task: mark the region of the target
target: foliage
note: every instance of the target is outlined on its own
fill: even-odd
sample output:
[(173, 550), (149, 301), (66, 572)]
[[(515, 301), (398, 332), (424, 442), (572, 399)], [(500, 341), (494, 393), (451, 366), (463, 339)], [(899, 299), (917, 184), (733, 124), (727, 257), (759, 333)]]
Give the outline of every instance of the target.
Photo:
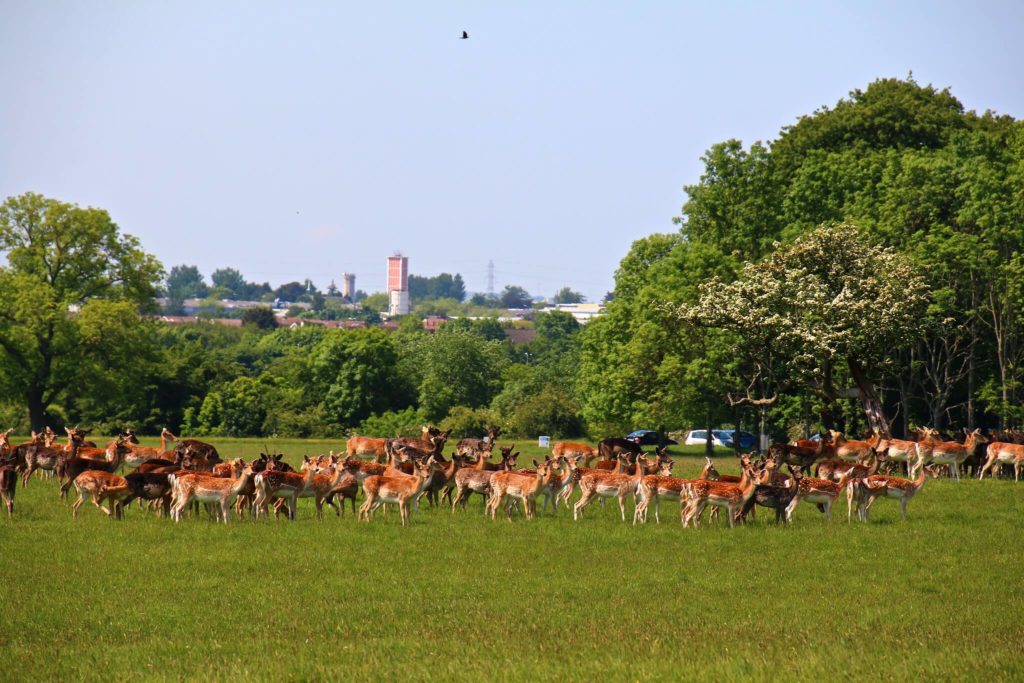
[(432, 421), (441, 421), (454, 406), (480, 407), (488, 405), (500, 386), (500, 372), (506, 361), (501, 342), (487, 341), (467, 330), (442, 328), (432, 335), (415, 335), (403, 350), (403, 366), (417, 388), (418, 403), (425, 416)]
[(437, 427), (443, 430), (450, 430), (453, 438), (481, 438), (486, 435), (486, 431), (489, 426), (498, 424), (497, 416), (491, 410), (480, 408), (471, 408), (463, 406), (455, 406)]
[(552, 302), (556, 304), (570, 304), (583, 303), (587, 298), (580, 292), (573, 291), (570, 287), (566, 286), (557, 292), (552, 299)]
[(262, 330), (271, 330), (277, 328), (278, 324), (277, 319), (272, 309), (266, 306), (259, 306), (257, 307), (247, 308), (242, 315), (242, 319), (245, 324), (250, 324)]
[[(82, 335), (89, 333), (76, 313), (102, 301), (123, 302), (137, 312), (155, 310), (154, 298), (163, 273), (158, 260), (143, 251), (137, 239), (121, 233), (106, 211), (69, 204), (31, 193), (7, 199), (0, 208), (0, 248), (7, 253), (8, 265), (0, 269), (0, 283), (5, 293), (0, 306), (0, 376), (8, 393), (22, 396), (27, 403), (32, 427), (42, 429), (51, 406), (69, 399), (83, 373), (112, 377), (127, 369), (115, 363), (127, 357), (124, 352), (110, 347), (118, 342), (92, 338), (89, 344), (82, 344)], [(136, 316), (125, 322), (132, 328), (142, 324)]]
[(207, 296), (209, 289), (197, 267), (190, 265), (177, 265), (172, 267), (166, 279), (165, 289), (168, 297), (179, 301), (188, 298), (203, 298)]
[(421, 435), (421, 427), (428, 421), (422, 412), (410, 406), (403, 410), (393, 411), (387, 411), (377, 415), (370, 416), (363, 421), (355, 432), (359, 434), (393, 438), (402, 437), (417, 437)]
[(507, 285), (499, 296), (499, 302), (502, 307), (509, 309), (524, 309), (529, 308), (532, 304), (532, 299), (526, 290), (521, 287), (513, 285)]
[(409, 274), (408, 287), (410, 298), (413, 302), (417, 302), (430, 299), (451, 299), (457, 302), (461, 302), (465, 299), (466, 293), (462, 276), (458, 273), (453, 276), (448, 273), (442, 273), (436, 276), (430, 277)]

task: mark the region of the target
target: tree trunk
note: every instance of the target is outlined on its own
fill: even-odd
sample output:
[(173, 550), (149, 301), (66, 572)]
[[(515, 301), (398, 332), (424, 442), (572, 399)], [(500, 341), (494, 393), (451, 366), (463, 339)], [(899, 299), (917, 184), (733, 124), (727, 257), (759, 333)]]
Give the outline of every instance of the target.
[(706, 431), (705, 452), (706, 456), (711, 457), (713, 454), (713, 435), (710, 416), (709, 416), (706, 421), (707, 422)]
[(851, 374), (859, 389), (862, 406), (870, 429), (876, 431), (883, 436), (889, 436), (888, 423), (885, 417), (883, 407), (874, 387), (868, 379), (864, 370), (858, 359), (849, 358), (848, 363)]
[(44, 390), (41, 388), (33, 388), (28, 389), (27, 396), (27, 400), (31, 429), (37, 432), (41, 431), (45, 428), (47, 420), (46, 409), (46, 405), (43, 400)]

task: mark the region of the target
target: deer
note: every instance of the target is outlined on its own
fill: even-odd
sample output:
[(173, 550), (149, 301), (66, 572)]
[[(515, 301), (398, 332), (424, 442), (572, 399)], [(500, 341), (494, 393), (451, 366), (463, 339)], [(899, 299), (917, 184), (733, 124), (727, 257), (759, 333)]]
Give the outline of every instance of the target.
[(102, 460), (74, 456), (65, 460), (62, 470), (63, 479), (59, 492), (60, 498), (64, 499), (76, 478), (83, 472), (87, 470), (99, 470), (114, 473), (119, 469), (125, 457), (130, 451), (126, 438), (122, 436), (108, 444), (104, 452), (106, 459)]
[(598, 453), (602, 460), (609, 461), (614, 461), (618, 455), (623, 454), (627, 455), (627, 464), (633, 464), (637, 456), (643, 453), (640, 445), (621, 437), (607, 437), (598, 443)]
[[(644, 467), (647, 463), (645, 455), (641, 454), (637, 458), (636, 474), (632, 475), (603, 472), (589, 472), (580, 476), (579, 483), (582, 494), (581, 499), (575, 503), (573, 510), (574, 521), (578, 519), (581, 512), (596, 497), (617, 497), (619, 505), (622, 521), (625, 522), (625, 500), (627, 495), (635, 493), (641, 479), (644, 475)], [(628, 463), (628, 457), (624, 454), (619, 454), (619, 459), (624, 468)]]
[(831, 522), (831, 509), (836, 499), (849, 484), (853, 475), (853, 470), (849, 470), (842, 475), (838, 483), (829, 480), (803, 476), (799, 471), (790, 467), (791, 473), (795, 479), (796, 491), (791, 501), (785, 510), (787, 523), (792, 521), (792, 513), (800, 501), (804, 500), (821, 505), (827, 521)]
[(274, 497), (284, 498), (288, 505), (288, 519), (294, 521), (295, 517), (297, 499), (302, 492), (312, 485), (315, 475), (319, 469), (315, 467), (308, 469), (304, 475), (293, 472), (271, 470), (269, 468), (255, 475), (256, 498), (254, 502), (257, 518), (266, 511), (266, 507)]
[(804, 474), (809, 474), (811, 466), (817, 461), (828, 455), (832, 450), (832, 444), (823, 439), (819, 439), (813, 447), (785, 444), (772, 444), (769, 448), (769, 455), (774, 455), (777, 463), (790, 465), (801, 469)]
[[(917, 458), (917, 441), (889, 438), (887, 438), (876, 444), (876, 449), (879, 455), (883, 456), (890, 463), (903, 463), (909, 473), (912, 462)], [(918, 429), (919, 439), (923, 433)]]
[[(77, 518), (78, 511), (88, 494), (92, 503), (109, 517), (117, 519), (121, 515), (118, 504), (119, 500), (128, 494), (127, 485), (124, 478), (110, 472), (98, 470), (86, 470), (77, 476), (73, 481), (78, 497), (72, 507), (73, 518)], [(106, 499), (110, 501), (110, 509), (103, 508), (102, 503)]]
[(386, 448), (387, 438), (379, 438), (356, 436), (352, 436), (346, 442), (346, 452), (348, 456), (357, 456), (368, 455), (373, 456), (377, 462), (383, 462), (386, 455)]
[(124, 478), (128, 493), (120, 503), (121, 507), (128, 507), (134, 500), (155, 501), (160, 503), (165, 517), (169, 516), (172, 492), (172, 486), (168, 475), (161, 473), (135, 471), (124, 476)]
[(181, 482), (181, 496), (171, 513), (176, 522), (180, 521), (182, 512), (193, 498), (201, 502), (219, 504), (219, 518), (226, 524), (230, 522), (231, 507), (239, 493), (254, 475), (251, 465), (246, 465), (237, 478), (229, 479), (210, 476), (200, 476), (188, 478)]
[(1, 497), (9, 517), (13, 516), (14, 503), (18, 476), (16, 469), (13, 464), (9, 464), (8, 461), (3, 461), (0, 465), (0, 496)]
[[(796, 480), (792, 477), (788, 477), (777, 472), (773, 472), (766, 464), (758, 474), (754, 495), (748, 499), (737, 515), (736, 521), (745, 522), (747, 515), (752, 513), (756, 505), (775, 510), (775, 524), (789, 524), (785, 512), (786, 508), (790, 505), (797, 491)], [(776, 475), (780, 475), (783, 479), (776, 478)]]
[(639, 520), (646, 523), (647, 510), (653, 500), (655, 506), (656, 522), (660, 524), (660, 499), (666, 498), (678, 501), (683, 487), (688, 480), (670, 475), (675, 462), (668, 460), (661, 462), (659, 472), (652, 474), (644, 474), (641, 478), (638, 487), (638, 500), (634, 513), (634, 524)]
[[(298, 498), (313, 497), (315, 501), (317, 519), (322, 521), (322, 508), (324, 503), (345, 478), (353, 479), (352, 475), (347, 472), (343, 467), (338, 466), (335, 456), (331, 455), (326, 463), (319, 458), (311, 459), (305, 455), (301, 469), (304, 473), (313, 468), (315, 472), (311, 485), (296, 494)], [(329, 503), (334, 509), (340, 517), (340, 512), (331, 499)]]
[(928, 438), (917, 443), (916, 448), (917, 453), (916, 464), (909, 474), (913, 478), (917, 475), (917, 469), (929, 463), (949, 466), (953, 478), (958, 482), (960, 481), (960, 466), (975, 449), (976, 445), (984, 442), (985, 437), (981, 435), (981, 429), (976, 429), (967, 434), (964, 444), (953, 441), (940, 441), (936, 440), (938, 433), (933, 430), (928, 431)]
[(454, 452), (451, 454), (451, 460), (445, 464), (443, 468), (435, 469), (431, 474), (423, 490), (419, 495), (417, 499), (417, 506), (421, 497), (426, 496), (431, 507), (436, 507), (439, 503), (439, 492), (443, 490), (449, 490), (454, 484), (454, 478), (456, 471), (462, 467), (464, 462), (463, 457)]
[(859, 508), (861, 498), (867, 488), (863, 482), (865, 478), (877, 474), (883, 461), (888, 457), (883, 454), (883, 448), (877, 452), (872, 452), (866, 461), (862, 463), (840, 460), (826, 460), (819, 463), (815, 469), (815, 477), (836, 482), (840, 481), (845, 474), (850, 473), (850, 482), (846, 488), (848, 507), (848, 521), (851, 520), (853, 505), (855, 497)]
[(34, 471), (41, 470), (52, 472), (57, 468), (58, 464), (62, 463), (67, 454), (63, 449), (45, 445), (45, 438), (43, 434), (33, 432), (31, 441), (27, 446), (24, 452), (25, 456), (25, 465), (22, 480), (22, 487), (27, 489), (28, 481)]
[(500, 427), (490, 426), (486, 426), (487, 438), (464, 438), (458, 441), (456, 448), (456, 453), (464, 458), (469, 456), (478, 457), (485, 457), (489, 458), (497, 439), (501, 432)]
[(865, 461), (868, 457), (881, 442), (880, 435), (875, 431), (867, 441), (847, 440), (843, 434), (834, 430), (830, 430), (831, 435), (836, 457), (843, 460), (860, 461)]
[(692, 480), (686, 484), (683, 494), (687, 501), (685, 505), (681, 505), (680, 513), (681, 523), (685, 529), (692, 521), (694, 528), (698, 528), (700, 518), (705, 507), (709, 505), (726, 509), (729, 525), (733, 527), (738, 512), (754, 494), (757, 485), (748, 456), (741, 456), (742, 474), (738, 483), (724, 483), (703, 479)]
[(424, 461), (415, 461), (413, 475), (396, 474), (391, 476), (372, 475), (366, 478), (363, 483), (366, 499), (359, 509), (359, 519), (370, 522), (373, 511), (383, 503), (398, 503), (402, 526), (409, 524), (410, 512), (410, 502), (422, 491), (428, 477), (435, 466), (435, 458), (431, 456)]
[(907, 520), (906, 508), (915, 495), (923, 488), (927, 478), (938, 476), (931, 465), (927, 465), (920, 468), (917, 478), (913, 481), (905, 479), (883, 475), (873, 475), (865, 478), (866, 492), (862, 506), (858, 508), (858, 515), (862, 521), (868, 521), (868, 513), (876, 498), (883, 497), (898, 500), (900, 504), (901, 520)]
[(585, 466), (589, 467), (590, 463), (599, 455), (597, 448), (583, 443), (565, 442), (555, 442), (552, 449), (552, 457), (568, 457), (581, 456), (584, 460)]
[(986, 448), (986, 460), (979, 475), (979, 480), (984, 479), (985, 474), (997, 464), (1014, 466), (1015, 481), (1019, 481), (1020, 472), (1024, 464), (1024, 445), (999, 441), (994, 441)]
[(502, 461), (500, 465), (489, 463), (483, 458), (479, 458), (474, 467), (466, 467), (459, 469), (455, 472), (455, 492), (453, 496), (452, 509), (453, 513), (459, 505), (465, 510), (467, 499), (474, 493), (478, 493), (486, 499), (491, 495), (491, 478), (497, 472), (499, 467), (504, 471), (513, 469), (519, 453), (510, 453), (514, 446), (507, 449), (502, 448)]
[[(130, 452), (123, 462), (134, 469), (150, 460), (157, 460), (166, 461), (170, 455), (173, 459), (173, 453), (168, 451), (167, 446), (168, 441), (177, 441), (178, 438), (165, 427), (161, 430), (160, 439), (160, 445), (159, 449), (135, 445), (130, 445)], [(134, 433), (130, 430), (125, 430), (125, 434), (130, 437), (134, 437)]]
[(399, 447), (404, 447), (412, 457), (424, 459), (434, 455), (441, 455), (451, 430), (437, 432), (433, 427), (423, 426), (425, 438), (419, 439), (401, 437), (387, 440), (386, 447), (386, 454), (390, 456), (394, 454)]
[[(513, 471), (496, 472), (491, 479), (491, 494), (486, 506), (491, 514), (492, 520), (496, 519), (496, 513), (499, 506), (509, 497), (523, 502), (526, 519), (534, 519), (536, 504), (536, 497), (547, 485), (551, 478), (553, 464), (549, 457), (541, 464), (534, 460), (534, 473), (524, 473)], [(504, 508), (508, 521), (512, 522), (511, 502)]]

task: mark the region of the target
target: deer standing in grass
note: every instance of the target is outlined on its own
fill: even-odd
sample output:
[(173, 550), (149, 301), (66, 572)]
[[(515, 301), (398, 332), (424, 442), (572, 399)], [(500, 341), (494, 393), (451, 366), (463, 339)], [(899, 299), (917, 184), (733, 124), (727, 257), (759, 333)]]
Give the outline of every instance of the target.
[[(625, 501), (627, 496), (636, 493), (640, 480), (644, 475), (644, 468), (647, 463), (645, 455), (641, 454), (636, 459), (637, 466), (635, 475), (617, 474), (602, 471), (598, 472), (592, 471), (581, 476), (578, 482), (583, 495), (573, 508), (574, 520), (578, 519), (581, 512), (597, 497), (614, 497), (618, 499), (622, 521), (626, 522), (625, 511)], [(619, 462), (625, 467), (628, 463), (628, 456), (624, 454), (619, 454)]]
[(246, 465), (238, 477), (231, 479), (209, 476), (201, 476), (188, 478), (181, 482), (180, 498), (172, 509), (171, 513), (176, 522), (180, 521), (182, 512), (188, 505), (193, 498), (204, 503), (213, 503), (219, 506), (219, 517), (226, 524), (230, 521), (231, 507), (239, 493), (253, 476), (252, 465)]
[(802, 476), (798, 470), (789, 468), (796, 482), (796, 492), (792, 500), (786, 508), (786, 522), (792, 522), (792, 513), (799, 503), (804, 500), (821, 505), (827, 521), (831, 521), (831, 509), (836, 499), (850, 483), (854, 470), (849, 470), (842, 475), (838, 483), (830, 480)]
[[(459, 505), (465, 510), (467, 499), (474, 493), (478, 493), (486, 499), (491, 495), (491, 478), (498, 470), (510, 470), (514, 468), (516, 459), (520, 453), (511, 453), (511, 446), (507, 449), (502, 448), (502, 460), (500, 464), (489, 463), (483, 458), (478, 459), (474, 467), (466, 467), (459, 469), (455, 472), (455, 492), (453, 496), (452, 509), (453, 513)], [(486, 504), (484, 511), (486, 515)]]
[(858, 507), (858, 516), (863, 521), (868, 521), (868, 513), (877, 498), (881, 497), (898, 500), (900, 505), (901, 520), (906, 520), (906, 508), (915, 495), (923, 488), (928, 477), (938, 477), (932, 465), (927, 465), (921, 468), (916, 479), (911, 480), (883, 475), (872, 475), (865, 479), (865, 495), (862, 501), (862, 505)]
[[(535, 517), (536, 497), (548, 483), (552, 474), (552, 462), (549, 457), (542, 465), (533, 460), (535, 469), (534, 473), (523, 473), (512, 471), (497, 472), (491, 479), (491, 493), (487, 506), (491, 514), (492, 520), (496, 518), (496, 513), (499, 506), (505, 501), (506, 497), (523, 501), (525, 514), (528, 520)], [(505, 509), (508, 520), (512, 521), (511, 506), (511, 500)]]
[(755, 491), (757, 483), (752, 471), (752, 467), (747, 456), (741, 456), (742, 475), (738, 483), (724, 483), (703, 479), (691, 480), (686, 486), (683, 493), (686, 503), (681, 506), (680, 516), (682, 525), (686, 528), (691, 523), (696, 528), (705, 507), (709, 505), (726, 510), (730, 527), (733, 527), (736, 516)]
[(287, 472), (267, 469), (255, 475), (254, 481), (256, 490), (256, 497), (254, 503), (257, 518), (267, 513), (267, 507), (275, 497), (282, 498), (287, 502), (288, 510), (288, 519), (294, 521), (299, 494), (312, 486), (314, 478), (319, 469), (314, 467), (307, 470), (304, 475), (294, 472)]
[(986, 453), (986, 461), (980, 472), (979, 480), (983, 479), (986, 473), (992, 470), (994, 476), (999, 469), (993, 470), (996, 465), (1014, 465), (1015, 481), (1019, 481), (1020, 472), (1024, 465), (1024, 445), (999, 441), (994, 441), (987, 446)]
[(930, 463), (949, 466), (953, 477), (956, 481), (960, 482), (960, 466), (975, 449), (976, 445), (984, 439), (980, 429), (976, 429), (966, 435), (965, 443), (961, 444), (955, 441), (944, 441), (938, 440), (938, 431), (928, 429), (926, 434), (926, 438), (915, 445), (917, 454), (916, 463), (910, 472), (910, 478), (916, 478), (918, 469)]
[[(120, 518), (120, 513), (118, 506), (119, 500), (128, 495), (127, 485), (124, 478), (110, 472), (99, 470), (87, 470), (78, 475), (72, 482), (79, 496), (72, 507), (73, 517), (76, 517), (79, 509), (88, 495), (92, 503), (109, 517)], [(110, 510), (106, 509), (101, 505), (104, 500), (110, 500)]]
[(410, 503), (422, 490), (435, 464), (435, 460), (432, 456), (425, 461), (414, 461), (414, 472), (411, 476), (397, 473), (389, 476), (372, 475), (366, 478), (362, 485), (367, 498), (359, 510), (359, 519), (370, 522), (373, 511), (383, 503), (398, 503), (402, 526), (407, 526), (410, 516)]

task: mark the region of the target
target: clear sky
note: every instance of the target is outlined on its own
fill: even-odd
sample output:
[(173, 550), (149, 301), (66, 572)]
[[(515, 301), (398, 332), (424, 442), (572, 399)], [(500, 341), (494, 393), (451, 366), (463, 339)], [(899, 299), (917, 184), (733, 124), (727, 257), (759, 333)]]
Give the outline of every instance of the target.
[(401, 249), (415, 274), (462, 273), (470, 291), (485, 291), (488, 260), (495, 263), (495, 288), (513, 283), (547, 296), (566, 284), (596, 300), (612, 287), (614, 269), (635, 238), (670, 230), (685, 198), (682, 186), (698, 181), (703, 151), (726, 138), (773, 140), (782, 126), (881, 77), (913, 75), (918, 82), (949, 88), (967, 107), (1024, 117), (1024, 2), (499, 2), (289, 2), (0, 0), (0, 198), (28, 191), (108, 210), (124, 231), (134, 234), (166, 265), (196, 264), (207, 277), (216, 267), (235, 266), (249, 279), (276, 284), (309, 276), (322, 288), (345, 271), (357, 273), (357, 287), (372, 292), (384, 288), (386, 256)]

